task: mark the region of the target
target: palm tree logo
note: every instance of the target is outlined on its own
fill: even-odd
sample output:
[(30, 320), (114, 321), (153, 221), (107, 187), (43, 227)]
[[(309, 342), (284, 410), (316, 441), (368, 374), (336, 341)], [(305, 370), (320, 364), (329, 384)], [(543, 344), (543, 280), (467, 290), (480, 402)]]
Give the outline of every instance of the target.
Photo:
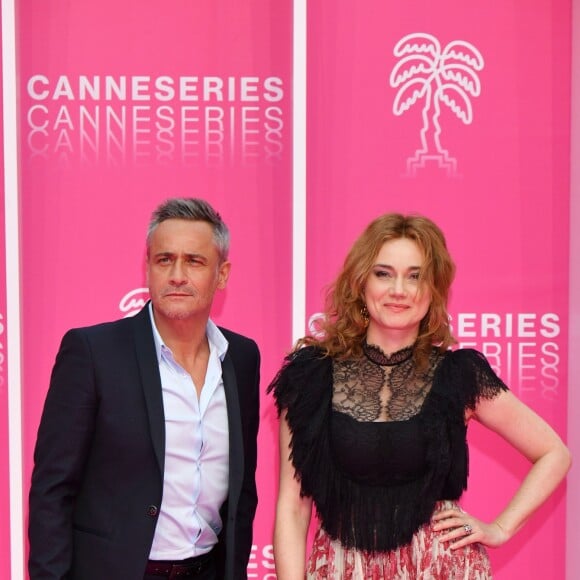
[(423, 100), (421, 139), (421, 147), (407, 159), (407, 176), (415, 176), (418, 169), (424, 168), (427, 163), (435, 163), (450, 176), (457, 176), (457, 160), (442, 147), (440, 138), (442, 131), (439, 121), (443, 104), (447, 106), (456, 117), (466, 125), (472, 124), (473, 112), (470, 97), (480, 96), (481, 86), (478, 74), (484, 67), (484, 61), (480, 52), (470, 43), (460, 40), (451, 41), (442, 50), (439, 40), (430, 34), (422, 33), (411, 33), (398, 41), (393, 51), (398, 60), (391, 73), (389, 81), (391, 87), (398, 89), (393, 102), (393, 113), (397, 116), (401, 116), (421, 99)]

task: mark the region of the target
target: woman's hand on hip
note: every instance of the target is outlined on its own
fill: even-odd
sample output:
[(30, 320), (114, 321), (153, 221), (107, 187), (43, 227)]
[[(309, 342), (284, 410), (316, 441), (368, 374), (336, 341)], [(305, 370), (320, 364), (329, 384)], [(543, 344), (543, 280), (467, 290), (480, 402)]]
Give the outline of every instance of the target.
[(454, 550), (468, 545), (474, 543), (480, 543), (490, 547), (498, 547), (505, 543), (509, 538), (508, 534), (498, 523), (494, 522), (489, 524), (477, 519), (463, 511), (459, 509), (448, 509), (434, 513), (432, 520), (432, 526), (434, 531), (442, 532), (438, 539), (442, 542), (451, 542), (450, 548)]

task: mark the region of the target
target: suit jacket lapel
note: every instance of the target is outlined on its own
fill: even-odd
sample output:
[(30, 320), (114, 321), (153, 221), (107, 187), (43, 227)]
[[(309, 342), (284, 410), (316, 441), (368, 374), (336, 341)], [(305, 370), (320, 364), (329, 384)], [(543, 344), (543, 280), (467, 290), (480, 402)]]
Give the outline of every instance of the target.
[(244, 465), (243, 438), (237, 382), (234, 366), (230, 354), (226, 353), (222, 365), (222, 373), (226, 398), (228, 418), (229, 440), (229, 505), (230, 509), (235, 509), (240, 495)]
[(143, 309), (133, 318), (134, 325), (133, 327), (136, 353), (139, 369), (141, 382), (144, 394), (151, 433), (152, 443), (161, 474), (164, 474), (165, 442), (165, 424), (161, 382), (149, 312), (148, 302)]

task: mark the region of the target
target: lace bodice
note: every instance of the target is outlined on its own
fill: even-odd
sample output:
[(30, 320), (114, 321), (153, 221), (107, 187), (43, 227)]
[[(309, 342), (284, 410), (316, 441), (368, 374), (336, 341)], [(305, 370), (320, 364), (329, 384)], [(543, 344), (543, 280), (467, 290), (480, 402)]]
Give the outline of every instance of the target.
[(333, 395), (332, 402), (333, 410), (344, 413), (361, 422), (404, 421), (418, 414), (432, 386), (435, 371), (443, 355), (433, 349), (426, 371), (418, 372), (412, 357), (412, 345), (387, 356), (378, 346), (365, 344), (363, 348), (364, 356), (358, 359), (340, 360), (333, 361)]

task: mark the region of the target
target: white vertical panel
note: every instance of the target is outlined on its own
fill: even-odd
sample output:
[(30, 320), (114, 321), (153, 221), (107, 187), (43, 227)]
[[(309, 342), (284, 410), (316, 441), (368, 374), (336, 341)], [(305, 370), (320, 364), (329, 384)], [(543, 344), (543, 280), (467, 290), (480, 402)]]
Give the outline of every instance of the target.
[(580, 579), (580, 527), (578, 523), (580, 516), (580, 435), (580, 423), (578, 419), (580, 412), (580, 346), (580, 71), (580, 0), (572, 0), (572, 63), (571, 160), (570, 259), (569, 351), (568, 420), (568, 442), (574, 461), (567, 482), (567, 579), (572, 580)]
[(19, 217), (18, 187), (17, 103), (16, 76), (16, 57), (15, 0), (2, 0), (3, 106), (4, 137), (3, 142), (4, 147), (6, 250), (7, 350), (9, 433), (10, 526), (11, 548), (11, 580), (21, 580), (24, 576), (24, 533), (23, 480), (21, 409), (20, 289)]
[(306, 131), (306, 112), (307, 38), (307, 0), (294, 0), (293, 9), (293, 187), (293, 278), (292, 333), (293, 341), (304, 335), (305, 328), (306, 306), (305, 302), (306, 296), (306, 158), (307, 154)]

